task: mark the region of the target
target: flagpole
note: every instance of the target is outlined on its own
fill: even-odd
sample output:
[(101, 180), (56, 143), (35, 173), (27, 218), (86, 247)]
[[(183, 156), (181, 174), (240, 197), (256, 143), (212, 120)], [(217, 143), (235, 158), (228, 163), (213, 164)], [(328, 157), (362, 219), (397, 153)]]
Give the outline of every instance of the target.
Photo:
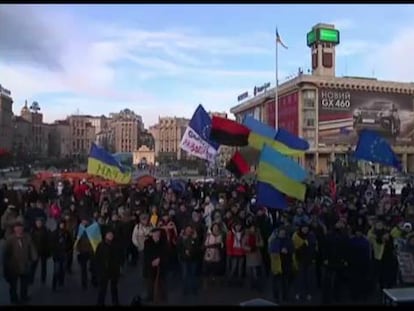
[[(275, 116), (275, 129), (279, 128), (278, 127), (278, 42), (276, 38), (275, 59), (275, 108), (274, 112)], [(277, 31), (277, 26), (276, 29), (276, 34), (274, 35), (277, 35), (278, 29)]]

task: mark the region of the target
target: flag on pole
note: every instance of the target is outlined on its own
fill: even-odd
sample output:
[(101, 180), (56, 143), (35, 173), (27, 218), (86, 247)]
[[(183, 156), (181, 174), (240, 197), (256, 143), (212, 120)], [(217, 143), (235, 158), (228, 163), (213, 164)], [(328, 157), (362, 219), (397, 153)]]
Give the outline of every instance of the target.
[(402, 165), (401, 161), (395, 153), (389, 143), (375, 131), (366, 129), (365, 129), (360, 132), (358, 141), (356, 149), (353, 155), (355, 158), (364, 160), (389, 166), (394, 167), (401, 171), (402, 169)]
[(180, 146), (182, 149), (191, 155), (206, 160), (210, 162), (214, 162), (217, 153), (220, 146), (218, 143), (210, 139), (211, 124), (211, 118), (205, 110), (200, 104), (194, 113), (192, 118), (182, 138)]
[(278, 32), (278, 30), (276, 27), (276, 42), (280, 44), (280, 45), (286, 49), (288, 49), (288, 48), (283, 42), (281, 39), (281, 38)]

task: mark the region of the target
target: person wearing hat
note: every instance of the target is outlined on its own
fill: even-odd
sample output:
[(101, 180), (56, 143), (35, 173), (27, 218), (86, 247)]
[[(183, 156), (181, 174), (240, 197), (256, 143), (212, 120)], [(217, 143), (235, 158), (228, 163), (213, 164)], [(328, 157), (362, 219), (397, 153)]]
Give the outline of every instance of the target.
[(113, 228), (108, 228), (104, 236), (104, 240), (100, 242), (97, 248), (95, 256), (96, 269), (98, 282), (98, 294), (97, 305), (104, 306), (108, 285), (110, 282), (110, 287), (112, 302), (113, 305), (119, 305), (118, 288), (118, 283), (120, 275), (121, 263), (121, 257), (118, 246), (114, 242), (115, 234)]
[(241, 286), (243, 282), (243, 278), (245, 258), (245, 249), (243, 244), (245, 232), (241, 222), (238, 220), (234, 222), (232, 230), (227, 233), (226, 240), (226, 254), (228, 259), (229, 277), (229, 283), (232, 285), (236, 285)]
[(196, 295), (198, 291), (199, 284), (197, 277), (198, 277), (197, 270), (199, 264), (202, 247), (202, 241), (198, 238), (197, 233), (192, 227), (191, 225), (187, 225), (184, 230), (183, 234), (179, 238), (177, 244), (177, 251), (179, 260), (181, 264), (182, 278), (183, 285), (182, 289), (183, 295), (193, 294)]
[(162, 237), (161, 233), (162, 229), (158, 228), (153, 228), (149, 238), (145, 240), (144, 247), (144, 278), (146, 279), (147, 287), (147, 300), (151, 302), (164, 302), (167, 300), (166, 283), (165, 285), (168, 263), (167, 242)]
[(296, 284), (296, 300), (300, 300), (301, 298), (306, 296), (306, 298), (309, 302), (313, 297), (310, 295), (311, 285), (310, 283), (312, 271), (313, 271), (312, 266), (316, 256), (317, 245), (316, 238), (313, 232), (311, 232), (309, 226), (307, 222), (300, 223), (300, 225), (298, 230), (294, 233), (292, 237), (292, 241), (294, 246), (294, 258), (296, 265), (297, 269)]
[(4, 238), (6, 239), (13, 234), (13, 227), (19, 215), (18, 209), (13, 205), (9, 205), (4, 213), (1, 218), (1, 228), (4, 232)]
[[(12, 234), (8, 236), (5, 242), (3, 256), (3, 270), (4, 276), (9, 285), (10, 300), (12, 304), (16, 304), (20, 302), (29, 302), (28, 289), (32, 264), (37, 258), (37, 253), (31, 238), (29, 235), (24, 232), (23, 219), (17, 219), (12, 228)], [(20, 298), (17, 293), (17, 292), (18, 282), (20, 286)]]
[(50, 238), (50, 250), (54, 265), (53, 266), (53, 271), (52, 290), (55, 291), (57, 290), (57, 286), (64, 286), (66, 267), (66, 263), (69, 257), (73, 255), (73, 238), (71, 233), (67, 230), (66, 223), (63, 219), (57, 224), (57, 228), (51, 233)]
[(352, 233), (349, 241), (348, 254), (347, 256), (348, 266), (347, 276), (349, 280), (349, 287), (352, 301), (356, 303), (364, 302), (369, 293), (369, 276), (371, 261), (371, 247), (369, 242), (365, 235), (365, 231), (363, 227), (357, 225), (352, 229)]
[(43, 218), (39, 218), (35, 220), (34, 227), (30, 233), (33, 243), (35, 246), (38, 256), (38, 260), (34, 261), (32, 269), (31, 280), (29, 281), (33, 284), (37, 270), (38, 265), (40, 260), (41, 268), (41, 281), (44, 285), (46, 281), (47, 271), (47, 262), (50, 255), (49, 242), (50, 234), (49, 230), (45, 226)]

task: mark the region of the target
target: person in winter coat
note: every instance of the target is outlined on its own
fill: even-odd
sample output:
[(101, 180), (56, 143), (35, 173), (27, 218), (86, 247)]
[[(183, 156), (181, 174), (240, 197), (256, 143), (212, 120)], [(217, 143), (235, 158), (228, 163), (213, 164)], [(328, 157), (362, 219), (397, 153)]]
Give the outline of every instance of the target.
[(80, 231), (82, 227), (84, 229), (80, 237), (77, 237), (77, 240), (75, 242), (76, 250), (78, 253), (77, 258), (79, 264), (81, 268), (81, 279), (82, 289), (86, 290), (88, 286), (88, 263), (89, 265), (89, 270), (91, 274), (91, 282), (93, 286), (97, 286), (96, 272), (94, 260), (94, 250), (90, 240), (89, 239), (86, 230), (88, 226), (92, 225), (90, 220), (86, 217), (81, 217), (83, 218), (79, 226), (78, 231)]
[(323, 300), (325, 304), (331, 303), (332, 297), (337, 302), (339, 302), (341, 297), (341, 286), (344, 282), (345, 272), (348, 265), (347, 258), (349, 254), (349, 240), (342, 221), (338, 221), (333, 229), (327, 235), (322, 250), (322, 257), (324, 269), (323, 288)]
[(178, 257), (181, 265), (183, 288), (182, 287), (183, 295), (193, 294), (196, 295), (198, 291), (197, 268), (198, 263), (199, 259), (199, 254), (201, 251), (201, 242), (198, 237), (196, 232), (189, 224), (184, 230), (183, 234), (179, 237), (178, 241), (177, 246)]
[(226, 239), (226, 251), (228, 260), (229, 276), (229, 283), (232, 285), (237, 285), (241, 286), (243, 282), (243, 272), (245, 261), (245, 250), (243, 246), (244, 231), (242, 226), (240, 222), (236, 222), (233, 226), (232, 230), (228, 232)]
[(114, 237), (112, 243), (115, 247), (118, 247), (118, 250), (120, 255), (121, 263), (121, 267), (123, 267), (125, 262), (126, 254), (127, 242), (126, 244), (127, 238), (128, 237), (123, 237), (124, 230), (123, 229), (123, 224), (120, 220), (118, 214), (113, 213), (111, 219), (111, 223), (110, 221), (107, 227), (107, 230), (111, 230), (114, 234)]
[(209, 196), (207, 196), (204, 201), (204, 207), (203, 218), (205, 223), (208, 228), (210, 228), (212, 223), (212, 214), (215, 209), (215, 208), (212, 202), (211, 201)]
[(43, 208), (41, 203), (37, 202), (30, 205), (30, 207), (26, 210), (25, 217), (25, 226), (26, 224), (28, 230), (30, 231), (35, 227), (35, 223), (37, 219), (41, 219), (45, 224), (47, 220), (47, 215)]
[(51, 233), (50, 240), (50, 250), (54, 265), (53, 264), (53, 269), (52, 290), (55, 291), (57, 290), (57, 286), (64, 286), (66, 267), (66, 263), (69, 256), (73, 256), (72, 252), (73, 248), (73, 238), (69, 231), (66, 229), (66, 225), (65, 221), (60, 221), (56, 229)]
[(145, 242), (147, 238), (149, 238), (152, 228), (151, 224), (149, 222), (149, 218), (148, 214), (141, 214), (139, 217), (139, 223), (135, 225), (132, 235), (132, 242), (137, 249), (139, 254), (138, 257), (140, 261), (143, 260), (143, 254)]
[[(5, 242), (3, 256), (3, 274), (9, 285), (9, 292), (11, 303), (16, 304), (20, 302), (29, 302), (28, 289), (32, 264), (37, 258), (37, 253), (31, 238), (28, 234), (24, 233), (24, 228), (22, 220), (17, 220), (13, 227), (13, 234), (8, 237)], [(20, 285), (20, 297), (18, 296), (17, 291), (18, 281)]]
[[(79, 220), (76, 211), (75, 205), (72, 204), (68, 212), (65, 212), (63, 219), (64, 219), (65, 223), (66, 230), (68, 231), (71, 236), (72, 240), (74, 240), (76, 236), (76, 232), (78, 225)], [(66, 271), (68, 274), (72, 274), (73, 256), (73, 250), (74, 252), (73, 246), (68, 250), (68, 254), (66, 264)]]
[(104, 240), (98, 245), (95, 256), (95, 260), (98, 282), (98, 305), (103, 306), (105, 303), (106, 294), (108, 285), (110, 283), (112, 302), (113, 305), (119, 305), (118, 288), (118, 283), (120, 275), (121, 263), (121, 258), (118, 247), (114, 243), (114, 230), (108, 229), (104, 236)]
[(371, 260), (371, 248), (368, 239), (365, 237), (361, 228), (357, 226), (353, 231), (349, 243), (347, 259), (348, 263), (348, 272), (350, 293), (352, 301), (358, 303), (364, 301), (368, 295), (369, 283), (368, 285)]
[(307, 223), (302, 223), (297, 231), (293, 234), (292, 239), (295, 250), (294, 256), (297, 267), (298, 272), (296, 278), (296, 300), (300, 300), (304, 295), (309, 302), (312, 298), (310, 290), (311, 290), (312, 268), (314, 264), (315, 259), (317, 250), (317, 244), (316, 239), (312, 231), (311, 232)]
[(269, 217), (266, 213), (266, 209), (264, 208), (259, 208), (255, 219), (257, 226), (263, 241), (263, 245), (260, 249), (261, 254), (265, 270), (265, 274), (268, 275), (270, 271), (270, 259), (268, 251), (268, 247), (267, 243), (270, 236), (272, 232), (272, 228), (271, 217)]
[(394, 247), (393, 243), (392, 238), (385, 228), (384, 229), (384, 224), (379, 220), (374, 226), (368, 233), (368, 239), (370, 242), (373, 252), (373, 278), (377, 287), (378, 285), (380, 290), (391, 283), (393, 283), (391, 279), (396, 278), (396, 258), (394, 252)]
[(144, 277), (147, 282), (147, 300), (151, 302), (166, 302), (167, 298), (166, 285), (166, 277), (168, 264), (167, 249), (166, 241), (161, 238), (161, 229), (155, 228), (151, 230), (151, 237), (145, 240), (144, 249)]
[(260, 282), (260, 278), (262, 274), (261, 268), (263, 264), (261, 253), (261, 250), (264, 244), (260, 232), (253, 223), (249, 224), (243, 239), (243, 246), (245, 251), (246, 261), (246, 267), (250, 280), (250, 285), (252, 289), (260, 290), (261, 286)]
[(189, 223), (191, 219), (191, 211), (190, 213), (187, 207), (184, 203), (182, 203), (179, 205), (179, 209), (176, 213), (176, 218), (175, 216), (176, 221), (175, 221), (177, 229), (177, 232), (180, 233), (182, 229), (183, 231), (185, 226), (185, 225)]
[(222, 276), (224, 272), (222, 268), (225, 262), (224, 252), (225, 232), (221, 231), (221, 223), (213, 223), (210, 230), (208, 232), (204, 244), (204, 264), (206, 281), (205, 287), (217, 285), (215, 281)]
[(1, 218), (1, 228), (4, 232), (4, 237), (6, 240), (9, 236), (13, 235), (13, 227), (19, 215), (19, 213), (15, 205), (9, 205), (4, 213)]
[(35, 220), (34, 227), (31, 232), (31, 237), (34, 245), (36, 249), (38, 255), (38, 259), (33, 262), (31, 277), (30, 283), (33, 284), (35, 278), (38, 265), (40, 260), (41, 272), (41, 280), (42, 284), (45, 284), (47, 275), (47, 262), (50, 255), (50, 246), (49, 242), (50, 234), (49, 230), (45, 227), (44, 222), (42, 218)]
[(268, 249), (271, 261), (272, 283), (273, 296), (276, 302), (285, 302), (289, 300), (289, 293), (293, 278), (294, 268), (293, 260), (294, 246), (292, 241), (287, 234), (287, 231), (285, 227), (281, 227), (279, 230), (275, 230), (269, 238), (268, 245)]

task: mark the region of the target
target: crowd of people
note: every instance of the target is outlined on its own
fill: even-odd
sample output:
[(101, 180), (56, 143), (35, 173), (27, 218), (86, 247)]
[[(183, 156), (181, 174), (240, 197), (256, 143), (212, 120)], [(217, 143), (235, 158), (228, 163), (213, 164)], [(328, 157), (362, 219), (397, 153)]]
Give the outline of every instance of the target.
[[(139, 190), (133, 185), (126, 187), (102, 188), (83, 181), (77, 182), (61, 181), (56, 184), (44, 182), (38, 189), (31, 187), (26, 193), (9, 189), (4, 185), (0, 191), (1, 234), (5, 240), (4, 247), (3, 274), (9, 286), (11, 304), (29, 302), (28, 288), (35, 282), (36, 271), (40, 268), (40, 282), (46, 283), (48, 260), (53, 259), (52, 291), (63, 290), (66, 274), (71, 274), (75, 258), (80, 267), (79, 285), (85, 290), (91, 285), (98, 288), (97, 304), (104, 305), (109, 286), (113, 305), (119, 305), (118, 285), (123, 269), (128, 265), (139, 267), (136, 279), (143, 282), (145, 290), (141, 295), (144, 301), (165, 304), (168, 300), (168, 281), (179, 280), (183, 295), (199, 295), (203, 288), (220, 287), (248, 287), (262, 294), (270, 279), (274, 301), (282, 304), (297, 301), (312, 302), (315, 287), (321, 292), (322, 303), (329, 304), (345, 300), (360, 303), (384, 288), (412, 285), (409, 277), (403, 275), (399, 258), (401, 252), (411, 255), (410, 260), (414, 259), (414, 236), (412, 229), (414, 218), (414, 189), (408, 183), (399, 196), (382, 191), (380, 183), (358, 182), (337, 185), (335, 191), (326, 184), (311, 183), (308, 187), (305, 202), (290, 201), (288, 210), (275, 210), (256, 205), (254, 185), (232, 181), (208, 183), (182, 182), (183, 187), (175, 187), (162, 181)], [(50, 218), (56, 222), (56, 230), (50, 231), (45, 224)]]

